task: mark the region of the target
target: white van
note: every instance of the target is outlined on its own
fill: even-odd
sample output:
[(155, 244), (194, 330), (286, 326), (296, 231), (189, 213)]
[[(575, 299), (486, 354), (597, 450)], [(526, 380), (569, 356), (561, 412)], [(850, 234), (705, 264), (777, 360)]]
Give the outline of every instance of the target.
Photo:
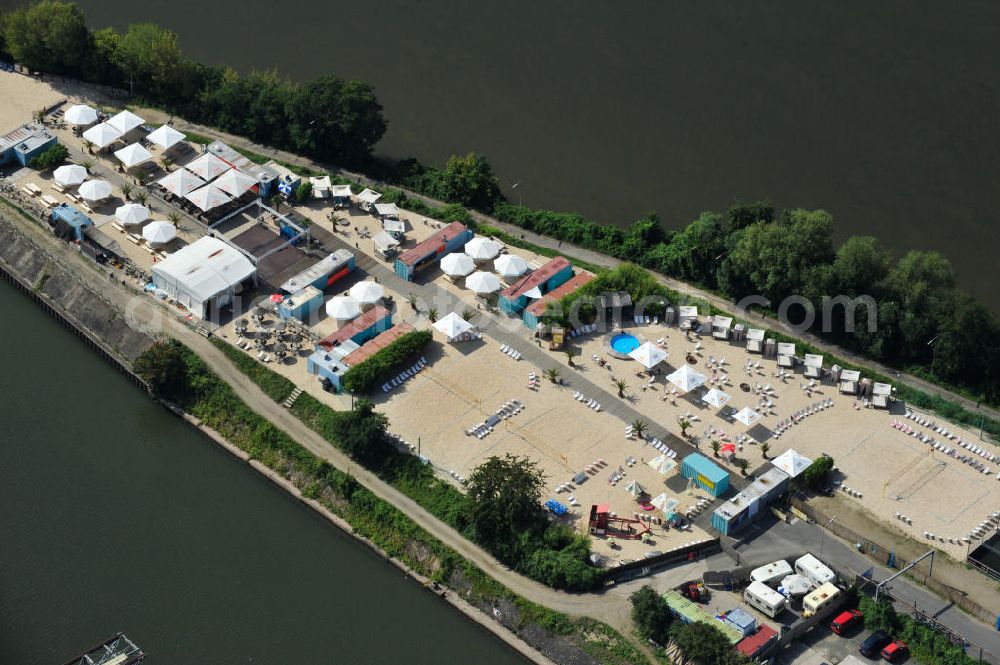
[(773, 619), (784, 610), (786, 600), (784, 596), (768, 586), (765, 583), (754, 581), (744, 590), (743, 599), (747, 604)]
[(809, 579), (814, 585), (818, 587), (824, 584), (832, 582), (837, 578), (834, 572), (813, 555), (807, 553), (795, 561), (795, 572)]
[(792, 574), (793, 570), (790, 564), (784, 560), (779, 560), (755, 569), (751, 571), (750, 578), (752, 582), (761, 582), (773, 588), (783, 579), (787, 576)]
[(840, 591), (833, 583), (825, 583), (805, 596), (803, 600), (803, 610), (808, 613), (815, 614), (834, 602), (838, 598)]

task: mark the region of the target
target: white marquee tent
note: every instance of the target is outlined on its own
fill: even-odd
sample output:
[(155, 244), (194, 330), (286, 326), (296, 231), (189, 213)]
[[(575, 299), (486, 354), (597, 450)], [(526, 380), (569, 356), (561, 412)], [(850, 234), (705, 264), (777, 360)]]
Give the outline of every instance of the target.
[(360, 304), (356, 299), (349, 296), (338, 296), (330, 299), (325, 305), (327, 315), (339, 321), (348, 321), (358, 316), (361, 310)]
[(735, 420), (748, 427), (752, 425), (760, 419), (760, 414), (756, 411), (748, 407), (744, 407), (733, 416)]
[(463, 334), (468, 332), (475, 327), (470, 323), (454, 312), (452, 312), (447, 315), (433, 324), (434, 328), (446, 336), (449, 340), (453, 340)]
[(516, 255), (507, 254), (501, 256), (494, 261), (494, 267), (497, 272), (505, 278), (515, 278), (524, 274), (528, 269), (528, 262), (523, 258)]
[(197, 189), (205, 184), (203, 180), (188, 170), (181, 168), (171, 173), (158, 181), (160, 185), (176, 196), (184, 196)]
[(186, 135), (176, 130), (168, 125), (163, 125), (147, 135), (146, 139), (164, 149), (168, 149), (185, 139)]
[(491, 273), (478, 271), (466, 277), (465, 283), (466, 287), (478, 294), (484, 294), (491, 293), (501, 290), (501, 285), (499, 279)]
[(440, 262), (441, 269), (446, 275), (454, 277), (467, 276), (475, 270), (475, 263), (469, 256), (463, 253), (451, 253), (442, 258)]
[(134, 143), (114, 152), (115, 156), (126, 168), (130, 168), (146, 161), (152, 158), (152, 154), (145, 148), (138, 143)]
[(127, 110), (124, 110), (107, 121), (107, 124), (118, 130), (123, 135), (141, 125), (145, 122), (142, 118)]
[(122, 132), (107, 123), (100, 123), (88, 129), (82, 135), (83, 139), (100, 148), (104, 148), (111, 144), (122, 136)]
[(235, 168), (231, 168), (213, 181), (212, 184), (235, 198), (240, 196), (259, 183), (256, 179), (243, 173)]
[(483, 261), (492, 259), (499, 254), (500, 248), (499, 244), (492, 240), (482, 237), (476, 237), (466, 243), (464, 252), (476, 261)]
[(812, 460), (802, 455), (795, 450), (790, 448), (771, 461), (772, 465), (780, 469), (793, 478), (797, 477), (800, 474), (812, 463)]
[(707, 379), (705, 376), (692, 369), (689, 365), (685, 364), (674, 372), (667, 376), (667, 380), (683, 392), (687, 392), (696, 388), (704, 384)]
[(653, 368), (667, 358), (667, 352), (648, 341), (627, 354), (648, 369)]
[(204, 211), (210, 210), (231, 200), (229, 195), (214, 185), (210, 183), (185, 195), (186, 198), (199, 208)]
[(57, 183), (63, 186), (73, 186), (78, 185), (85, 181), (88, 176), (88, 170), (81, 165), (73, 164), (66, 164), (55, 169), (53, 176)]
[(256, 276), (256, 269), (250, 260), (238, 250), (217, 238), (205, 236), (175, 252), (152, 266), (153, 283), (158, 288), (190, 310), (195, 315), (204, 319), (209, 312), (209, 305), (223, 306), (229, 303), (239, 290), (241, 283)]
[(723, 407), (731, 400), (731, 396), (727, 393), (717, 388), (712, 388), (702, 399), (702, 401), (718, 409)]
[(89, 125), (96, 122), (98, 115), (97, 111), (91, 107), (86, 105), (73, 105), (65, 112), (64, 116), (67, 122), (76, 125)]
[(103, 180), (90, 180), (80, 185), (78, 192), (81, 197), (88, 201), (100, 201), (109, 197), (112, 193), (112, 188), (111, 184)]
[(155, 221), (146, 225), (142, 230), (142, 236), (151, 244), (163, 245), (172, 241), (177, 235), (176, 227), (168, 221)]
[(204, 180), (209, 181), (228, 171), (231, 167), (228, 163), (212, 153), (205, 153), (188, 164), (184, 167)]
[(123, 224), (128, 225), (132, 225), (142, 223), (149, 219), (150, 215), (150, 210), (146, 207), (137, 203), (128, 203), (115, 209), (115, 218)]
[(382, 285), (373, 281), (361, 281), (352, 286), (349, 292), (350, 296), (354, 298), (360, 303), (364, 305), (377, 303), (384, 295), (384, 289)]

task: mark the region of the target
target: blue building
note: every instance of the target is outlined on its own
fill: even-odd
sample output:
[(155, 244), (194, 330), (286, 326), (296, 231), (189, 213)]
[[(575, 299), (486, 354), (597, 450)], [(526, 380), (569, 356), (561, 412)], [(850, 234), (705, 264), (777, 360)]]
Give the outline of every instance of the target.
[(594, 275), (584, 272), (580, 272), (564, 283), (524, 308), (522, 319), (526, 326), (534, 330), (537, 326), (545, 312), (550, 302), (556, 302), (575, 292), (594, 279)]
[(23, 166), (27, 166), (30, 161), (52, 147), (57, 141), (56, 137), (44, 128), (33, 124), (27, 124), (12, 131), (0, 138), (0, 165), (16, 162)]
[(60, 204), (51, 210), (50, 220), (53, 227), (53, 232), (58, 236), (68, 240), (83, 241), (85, 227), (92, 226), (91, 219), (75, 208), (67, 204)]
[(391, 312), (381, 305), (377, 305), (348, 323), (330, 335), (320, 340), (316, 346), (316, 350), (331, 350), (349, 342), (359, 346), (392, 327)]
[(772, 467), (739, 493), (714, 511), (712, 517), (712, 526), (724, 535), (730, 535), (753, 520), (781, 497), (787, 489), (790, 478), (788, 474), (776, 467)]
[(554, 257), (540, 268), (519, 279), (501, 292), (498, 305), (502, 311), (514, 314), (521, 312), (528, 304), (530, 300), (540, 298), (562, 285), (573, 276), (573, 268), (569, 261), (563, 257)]
[(418, 272), (438, 264), (441, 258), (452, 252), (461, 250), (474, 234), (463, 224), (459, 222), (452, 222), (412, 248), (402, 253), (396, 260), (394, 266), (395, 274), (410, 282)]
[(681, 474), (686, 478), (693, 480), (695, 484), (717, 497), (725, 493), (729, 486), (729, 474), (724, 470), (699, 453), (693, 453), (684, 458), (681, 464)]
[(294, 293), (306, 287), (311, 286), (322, 291), (355, 270), (355, 255), (350, 251), (343, 249), (340, 248), (304, 271), (287, 280), (279, 289), (288, 294)]
[(306, 323), (310, 316), (324, 304), (323, 292), (313, 286), (309, 286), (284, 298), (278, 305), (277, 310), (279, 317), (286, 320), (293, 318)]

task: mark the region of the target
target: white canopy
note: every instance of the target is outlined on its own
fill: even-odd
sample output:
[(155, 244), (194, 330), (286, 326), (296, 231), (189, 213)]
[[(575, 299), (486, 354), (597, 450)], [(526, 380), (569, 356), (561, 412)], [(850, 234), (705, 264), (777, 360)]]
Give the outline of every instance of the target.
[(498, 255), (500, 250), (499, 244), (487, 238), (481, 237), (476, 237), (466, 243), (464, 250), (465, 253), (477, 261), (483, 261), (492, 259)]
[(184, 196), (197, 189), (205, 184), (203, 180), (188, 170), (182, 168), (175, 171), (158, 181), (160, 185), (176, 196)]
[(125, 167), (130, 168), (152, 158), (152, 154), (145, 148), (138, 143), (134, 143), (114, 152), (115, 156), (123, 163)]
[(73, 186), (78, 185), (85, 181), (88, 176), (88, 170), (81, 165), (71, 164), (66, 164), (55, 169), (54, 174), (54, 178), (57, 183), (63, 186)]
[(626, 485), (625, 489), (633, 498), (637, 498), (642, 495), (646, 493), (645, 489), (639, 484), (637, 480), (634, 479)]
[(840, 377), (841, 382), (847, 381), (851, 382), (855, 382), (859, 381), (860, 377), (860, 371), (856, 370), (846, 370), (846, 369), (841, 372)]
[(729, 394), (717, 388), (712, 388), (702, 399), (702, 401), (716, 408), (720, 409), (726, 405), (732, 398)]
[(454, 312), (452, 312), (437, 321), (433, 325), (434, 328), (443, 334), (450, 340), (455, 338), (473, 329), (473, 325)]
[(133, 129), (141, 125), (145, 122), (142, 118), (127, 110), (123, 110), (106, 122), (123, 134), (127, 133)]
[(890, 384), (875, 382), (872, 387), (873, 395), (880, 396), (890, 396), (891, 394), (892, 388)]
[(368, 188), (367, 188), (357, 195), (358, 202), (369, 204), (373, 204), (381, 198), (383, 195)]
[(231, 168), (213, 181), (212, 184), (235, 198), (240, 196), (247, 191), (259, 183), (256, 179), (243, 173), (235, 168)]
[(143, 237), (151, 244), (166, 244), (173, 240), (177, 234), (176, 227), (168, 221), (153, 221), (146, 225), (142, 230)]
[(381, 217), (399, 217), (400, 210), (395, 203), (389, 203), (385, 204), (377, 203), (374, 206), (376, 214)]
[(185, 165), (186, 169), (197, 175), (207, 182), (228, 171), (231, 167), (228, 163), (212, 153), (205, 153), (194, 160)]
[(795, 356), (796, 346), (794, 343), (780, 342), (777, 345), (777, 354), (780, 356)]
[(687, 306), (683, 305), (678, 307), (678, 310), (680, 319), (692, 318), (696, 318), (698, 315), (698, 310), (697, 306)]
[(713, 321), (712, 323), (713, 329), (727, 330), (731, 328), (733, 319), (730, 317), (718, 315), (713, 317)]
[(352, 190), (350, 185), (331, 185), (330, 190), (331, 196), (337, 198), (350, 198), (353, 194)]
[(676, 500), (672, 500), (666, 493), (662, 493), (654, 498), (650, 502), (654, 507), (663, 512), (667, 512), (677, 505)]
[(354, 298), (361, 304), (372, 304), (381, 299), (384, 295), (384, 289), (382, 285), (373, 281), (361, 281), (352, 286), (349, 292), (350, 296)]
[(667, 380), (684, 392), (687, 392), (696, 388), (705, 383), (706, 377), (692, 369), (689, 365), (685, 364), (671, 374), (667, 376)]
[(399, 246), (400, 242), (385, 231), (381, 231), (372, 238), (373, 241), (376, 247), (382, 251), (386, 251)]
[(793, 478), (802, 473), (812, 462), (812, 460), (800, 454), (795, 449), (789, 449), (771, 461), (772, 465), (780, 469)]
[(149, 219), (150, 213), (149, 208), (137, 203), (128, 203), (117, 208), (115, 212), (115, 216), (122, 224), (129, 225), (142, 223)]
[(667, 352), (648, 341), (627, 354), (648, 369), (652, 368), (667, 358)]
[(494, 269), (502, 276), (506, 278), (516, 278), (527, 272), (528, 268), (527, 261), (518, 255), (505, 254), (494, 260)]
[(501, 290), (501, 285), (498, 278), (491, 273), (481, 271), (477, 271), (468, 276), (465, 281), (466, 287), (479, 294), (492, 293)]
[(758, 342), (763, 341), (766, 332), (762, 329), (757, 329), (751, 328), (746, 331), (746, 339), (750, 341), (756, 341)]
[(96, 110), (89, 106), (85, 105), (73, 105), (65, 112), (64, 116), (67, 122), (76, 125), (88, 125), (93, 123), (97, 120), (98, 114)]
[(81, 134), (83, 138), (99, 148), (106, 147), (118, 139), (122, 136), (122, 132), (107, 123), (98, 123)]
[(218, 238), (205, 236), (175, 252), (152, 266), (153, 284), (204, 319), (210, 303), (224, 305), (234, 297), (238, 286), (256, 273), (256, 268), (244, 254)]
[(654, 469), (660, 474), (665, 475), (676, 467), (676, 462), (664, 453), (647, 462), (647, 465)]
[(354, 298), (347, 296), (338, 296), (330, 299), (325, 305), (327, 315), (335, 319), (344, 321), (353, 319), (360, 314), (360, 303)]
[(734, 419), (748, 427), (756, 422), (760, 419), (760, 414), (754, 410), (748, 407), (744, 407), (734, 415)]
[(804, 364), (808, 367), (812, 367), (817, 369), (822, 368), (824, 357), (823, 355), (813, 354), (805, 354), (804, 359)]
[(100, 201), (109, 197), (112, 193), (112, 188), (111, 184), (103, 180), (90, 180), (80, 185), (78, 192), (81, 197), (88, 201)]
[(228, 202), (231, 198), (228, 194), (217, 187), (213, 184), (208, 184), (187, 194), (186, 193), (185, 197), (203, 211), (207, 211)]
[(163, 125), (147, 135), (146, 139), (164, 149), (168, 149), (186, 138), (186, 135), (176, 130), (168, 125)]
[(469, 256), (463, 253), (452, 253), (445, 256), (440, 262), (441, 269), (446, 275), (453, 276), (467, 276), (475, 270), (475, 263)]

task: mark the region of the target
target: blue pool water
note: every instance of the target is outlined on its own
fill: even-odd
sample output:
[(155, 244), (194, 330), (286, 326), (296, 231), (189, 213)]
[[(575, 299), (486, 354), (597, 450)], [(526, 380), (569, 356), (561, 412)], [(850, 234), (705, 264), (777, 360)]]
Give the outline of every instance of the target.
[(621, 354), (628, 354), (640, 346), (639, 340), (633, 334), (622, 333), (614, 336), (611, 341), (611, 346), (613, 350)]

